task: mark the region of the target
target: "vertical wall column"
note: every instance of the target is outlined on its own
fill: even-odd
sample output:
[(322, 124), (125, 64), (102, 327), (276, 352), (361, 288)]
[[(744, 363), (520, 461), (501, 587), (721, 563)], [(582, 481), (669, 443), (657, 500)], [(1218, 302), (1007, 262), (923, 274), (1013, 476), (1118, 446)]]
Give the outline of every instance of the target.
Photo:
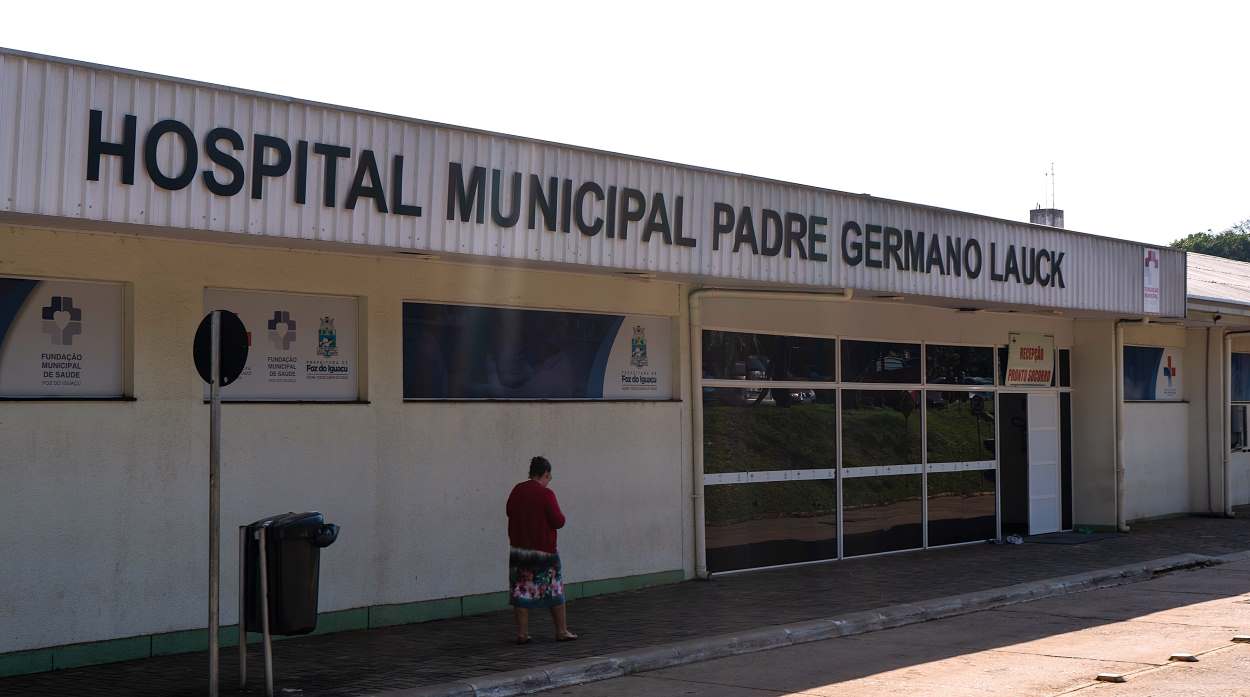
[(1115, 324), (1113, 320), (1076, 320), (1074, 324), (1074, 340), (1072, 362), (1073, 507), (1074, 525), (1116, 526), (1115, 416), (1116, 390)]
[[(1192, 411), (1200, 420), (1198, 427), (1191, 430), (1197, 443), (1193, 485), (1194, 497), (1192, 510), (1210, 513), (1218, 513), (1223, 511), (1224, 445), (1225, 412), (1227, 408), (1224, 381), (1225, 360), (1224, 351), (1224, 329), (1220, 327), (1210, 327), (1193, 331), (1202, 333), (1202, 343), (1192, 342), (1195, 347), (1200, 347), (1203, 358), (1201, 392), (1190, 399), (1193, 405), (1201, 404), (1203, 408)], [(1194, 365), (1190, 370), (1191, 375), (1198, 375)]]

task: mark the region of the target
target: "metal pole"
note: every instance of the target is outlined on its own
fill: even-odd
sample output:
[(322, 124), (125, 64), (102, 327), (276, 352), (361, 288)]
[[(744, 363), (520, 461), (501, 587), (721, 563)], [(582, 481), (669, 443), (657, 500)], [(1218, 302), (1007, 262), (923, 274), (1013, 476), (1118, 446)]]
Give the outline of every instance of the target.
[(208, 631), (209, 635), (209, 697), (218, 697), (219, 644), (218, 640), (220, 587), (219, 567), (220, 561), (220, 440), (221, 434), (220, 405), (221, 359), (220, 353), (221, 319), (220, 311), (214, 310), (211, 314), (211, 383), (209, 477), (209, 611)]
[(247, 578), (245, 572), (246, 549), (247, 543), (247, 526), (239, 526), (239, 565), (238, 610), (238, 645), (239, 667), (239, 686), (240, 692), (246, 688), (247, 680), (247, 640), (246, 607), (245, 603)]
[(273, 680), (272, 651), (269, 616), (269, 602), (268, 591), (266, 542), (267, 538), (267, 527), (261, 527), (259, 531), (259, 571), (261, 582), (261, 609), (263, 648), (266, 682), (266, 697), (273, 697)]

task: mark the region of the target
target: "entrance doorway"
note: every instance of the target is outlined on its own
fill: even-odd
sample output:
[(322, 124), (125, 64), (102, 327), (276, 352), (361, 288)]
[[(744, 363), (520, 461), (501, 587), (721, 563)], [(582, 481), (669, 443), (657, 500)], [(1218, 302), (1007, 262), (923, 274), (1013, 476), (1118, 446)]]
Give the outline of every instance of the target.
[(1000, 470), (1002, 481), (1002, 529), (1004, 534), (1035, 535), (1061, 531), (1066, 521), (1064, 500), (1071, 492), (1062, 480), (1060, 411), (1058, 394), (1052, 393), (1004, 393), (999, 394)]

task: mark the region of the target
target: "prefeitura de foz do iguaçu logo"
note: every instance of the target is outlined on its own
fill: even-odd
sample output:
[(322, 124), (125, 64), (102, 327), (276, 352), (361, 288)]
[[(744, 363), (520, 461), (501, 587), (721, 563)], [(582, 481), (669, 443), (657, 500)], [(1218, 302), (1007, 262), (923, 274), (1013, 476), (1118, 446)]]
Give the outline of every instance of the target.
[(635, 325), (633, 328), (633, 334), (631, 340), (631, 352), (630, 363), (632, 367), (639, 368), (648, 366), (648, 362), (647, 341), (645, 332), (645, 328), (641, 325)]

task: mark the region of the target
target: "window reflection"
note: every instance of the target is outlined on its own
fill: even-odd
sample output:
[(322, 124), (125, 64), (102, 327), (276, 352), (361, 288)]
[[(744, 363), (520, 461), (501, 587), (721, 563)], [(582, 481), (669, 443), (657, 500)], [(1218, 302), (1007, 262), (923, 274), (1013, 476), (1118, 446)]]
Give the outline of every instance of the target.
[(844, 467), (886, 466), (921, 463), (921, 415), (919, 409), (920, 391), (896, 390), (843, 390), (842, 436), (843, 440), (842, 462)]
[[(709, 331), (703, 332), (703, 376), (708, 379), (834, 382), (838, 360), (843, 383), (880, 383), (880, 388), (818, 390), (768, 386), (703, 387), (704, 471), (713, 476), (705, 488), (707, 560), (712, 572), (837, 558), (840, 503), (843, 551), (846, 557), (921, 548), (926, 543), (937, 546), (993, 539), (997, 533), (997, 508), (995, 350), (1001, 352), (1001, 369), (1006, 367), (1006, 348), (938, 345), (885, 342), (819, 339), (762, 334)], [(734, 472), (774, 473), (791, 470), (829, 470), (836, 466), (840, 437), (842, 461), (840, 502), (837, 479), (735, 483)], [(1056, 383), (1070, 384), (1070, 353), (1062, 348), (1056, 352)], [(903, 389), (901, 385), (916, 385), (922, 381), (938, 389)]]
[(775, 388), (750, 389), (703, 387), (704, 471), (710, 473), (776, 470), (824, 469), (836, 467), (836, 391)]
[(922, 478), (919, 474), (888, 476), (843, 478), (843, 534), (844, 556), (852, 556), (917, 548), (923, 546), (922, 516)]
[(709, 570), (713, 572), (837, 558), (837, 498), (836, 479), (705, 486), (706, 556)]
[(856, 383), (908, 383), (917, 384), (921, 382), (920, 344), (843, 340), (841, 353), (842, 363), (842, 381)]
[(836, 340), (830, 339), (704, 330), (703, 335), (703, 379), (729, 379), (833, 382), (836, 375)]
[(931, 384), (985, 385), (993, 385), (993, 349), (988, 347), (946, 346), (930, 344), (925, 347), (927, 382)]
[(934, 546), (987, 540), (996, 537), (995, 470), (972, 470), (959, 472), (931, 472), (928, 476), (928, 525), (929, 545)]
[[(918, 468), (922, 460), (920, 391), (894, 390), (842, 390), (842, 438), (844, 555), (852, 556), (920, 547), (923, 543), (922, 518), (922, 477)], [(900, 466), (914, 466), (914, 473), (888, 474), (863, 468)]]
[(991, 461), (995, 459), (994, 392), (930, 391), (926, 395), (927, 419), (928, 463)]
[(929, 471), (928, 478), (928, 524), (929, 546), (935, 546), (990, 539), (996, 536), (996, 473), (992, 468), (963, 471), (931, 471), (945, 463), (992, 463), (996, 458), (994, 392), (929, 391), (926, 401), (926, 425)]

